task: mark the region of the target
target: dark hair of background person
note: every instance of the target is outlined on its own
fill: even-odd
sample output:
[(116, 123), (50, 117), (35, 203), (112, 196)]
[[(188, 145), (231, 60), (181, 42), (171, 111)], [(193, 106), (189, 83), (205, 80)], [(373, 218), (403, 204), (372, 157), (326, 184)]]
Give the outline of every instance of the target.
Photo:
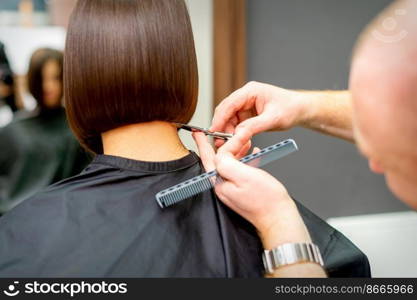
[(101, 133), (125, 125), (156, 120), (173, 122), (188, 123), (195, 110), (198, 92), (198, 71), (192, 30), (187, 8), (183, 0), (127, 0), (123, 1), (113, 0), (79, 0), (71, 16), (67, 37), (64, 64), (64, 95), (69, 124), (82, 145), (89, 150), (99, 154), (103, 152), (101, 138)]
[(14, 79), (14, 75), (11, 69), (9, 61), (7, 57), (6, 52), (4, 48), (4, 44), (0, 41), (0, 82), (7, 86), (11, 88), (10, 94), (5, 96), (3, 95), (1, 96), (5, 97), (3, 99), (13, 112), (16, 112), (18, 109), (16, 102), (15, 92)]
[(51, 60), (55, 60), (58, 64), (61, 70), (60, 79), (62, 83), (62, 79), (63, 71), (62, 73), (63, 63), (63, 56), (62, 52), (54, 49), (46, 48), (42, 48), (35, 51), (32, 55), (30, 60), (28, 74), (27, 73), (28, 87), (29, 91), (35, 99), (37, 103), (41, 110), (46, 109), (44, 101), (43, 78), (43, 69), (46, 63)]

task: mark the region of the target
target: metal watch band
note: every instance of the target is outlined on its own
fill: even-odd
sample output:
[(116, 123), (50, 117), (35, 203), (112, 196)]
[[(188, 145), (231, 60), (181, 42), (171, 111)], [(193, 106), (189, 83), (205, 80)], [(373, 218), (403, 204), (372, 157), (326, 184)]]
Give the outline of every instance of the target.
[(323, 260), (319, 248), (315, 244), (311, 243), (287, 243), (270, 250), (264, 250), (263, 257), (263, 261), (265, 269), (267, 273), (272, 274), (274, 271), (276, 269), (283, 266), (303, 262), (310, 262), (320, 264), (318, 265), (323, 266)]

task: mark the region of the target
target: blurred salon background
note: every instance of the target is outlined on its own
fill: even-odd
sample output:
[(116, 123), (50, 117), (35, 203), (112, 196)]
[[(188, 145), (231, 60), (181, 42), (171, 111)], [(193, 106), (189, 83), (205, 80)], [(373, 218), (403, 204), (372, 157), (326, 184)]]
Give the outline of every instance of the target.
[[(251, 79), (293, 89), (346, 89), (348, 85), (350, 57), (357, 37), (367, 23), (392, 1), (389, 0), (186, 0), (190, 12), (196, 43), (200, 81), (199, 105), (191, 124), (206, 127), (210, 125), (213, 109), (224, 97)], [(0, 214), (4, 213), (43, 187), (79, 172), (91, 158), (77, 144), (66, 124), (63, 104), (61, 58), (69, 15), (77, 0), (0, 0)], [(285, 138), (295, 138), (301, 151), (266, 167), (269, 171), (286, 185), (293, 197), (351, 237), (370, 257), (371, 263), (380, 261), (377, 251), (378, 237), (383, 235), (396, 236), (395, 227), (417, 228), (415, 214), (393, 196), (385, 185), (383, 176), (371, 174), (365, 161), (352, 144), (303, 129), (294, 129), (287, 132), (262, 134), (254, 138), (254, 145), (262, 147), (275, 143)], [(196, 149), (189, 133), (180, 133), (184, 142), (190, 149)], [(377, 264), (378, 274), (384, 275), (385, 269)], [(402, 223), (405, 217), (409, 220), (406, 226)], [(391, 241), (395, 244), (405, 241)]]
[(65, 33), (69, 15), (75, 3), (74, 1), (59, 0), (55, 1), (33, 0), (0, 0), (0, 215), (9, 211), (27, 198), (49, 185), (79, 173), (92, 158), (81, 148), (68, 128), (63, 101), (62, 71), (63, 63), (63, 51), (65, 43)]

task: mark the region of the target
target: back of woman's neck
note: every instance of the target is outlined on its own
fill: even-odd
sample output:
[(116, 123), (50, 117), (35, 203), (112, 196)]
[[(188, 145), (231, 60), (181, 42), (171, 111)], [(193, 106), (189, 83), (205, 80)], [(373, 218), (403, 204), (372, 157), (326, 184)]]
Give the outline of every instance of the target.
[(185, 148), (177, 134), (177, 127), (169, 122), (153, 121), (154, 122), (139, 123), (120, 127), (103, 133), (102, 137), (104, 154), (109, 155), (118, 156), (131, 159), (145, 161), (167, 161), (179, 159), (189, 154), (189, 151)]

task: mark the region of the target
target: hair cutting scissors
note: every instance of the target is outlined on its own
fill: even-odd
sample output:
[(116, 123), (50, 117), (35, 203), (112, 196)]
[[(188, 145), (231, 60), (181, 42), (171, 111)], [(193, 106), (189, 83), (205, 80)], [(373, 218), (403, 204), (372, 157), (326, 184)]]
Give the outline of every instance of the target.
[(233, 134), (226, 133), (220, 132), (213, 132), (207, 129), (196, 126), (188, 125), (189, 124), (176, 123), (172, 123), (175, 125), (179, 128), (182, 129), (193, 132), (202, 132), (207, 135), (211, 136), (214, 138), (220, 139), (227, 140), (232, 137), (233, 137)]

